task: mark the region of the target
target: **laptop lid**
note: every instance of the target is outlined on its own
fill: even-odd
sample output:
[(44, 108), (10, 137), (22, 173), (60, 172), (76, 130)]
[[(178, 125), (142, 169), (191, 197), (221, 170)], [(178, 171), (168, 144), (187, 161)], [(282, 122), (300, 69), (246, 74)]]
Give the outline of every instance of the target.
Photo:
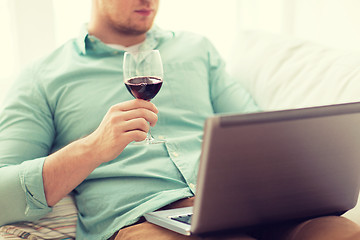
[(205, 125), (202, 152), (198, 176), (197, 191), (194, 208), (194, 213), (191, 225), (191, 232), (196, 234), (220, 230), (250, 226), (285, 220), (304, 218), (345, 211), (354, 207), (359, 193), (360, 171), (360, 102), (300, 109), (237, 115), (221, 115), (212, 117), (207, 120)]

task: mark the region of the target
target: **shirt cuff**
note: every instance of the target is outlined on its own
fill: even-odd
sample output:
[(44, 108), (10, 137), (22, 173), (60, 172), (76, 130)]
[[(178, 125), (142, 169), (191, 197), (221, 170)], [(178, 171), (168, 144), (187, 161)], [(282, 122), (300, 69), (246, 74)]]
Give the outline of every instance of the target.
[(26, 198), (26, 202), (25, 215), (29, 217), (34, 217), (34, 218), (43, 216), (51, 211), (51, 207), (48, 206), (47, 203), (44, 191), (43, 180), (42, 174), (44, 161), (45, 161), (45, 157), (40, 158), (23, 162), (20, 166), (19, 176), (22, 187), (25, 193)]

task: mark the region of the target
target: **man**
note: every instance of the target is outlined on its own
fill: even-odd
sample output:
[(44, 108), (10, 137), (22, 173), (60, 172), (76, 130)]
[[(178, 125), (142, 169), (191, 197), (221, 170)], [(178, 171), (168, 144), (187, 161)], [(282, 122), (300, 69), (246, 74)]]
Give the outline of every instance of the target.
[[(224, 63), (208, 40), (193, 34), (167, 32), (152, 26), (158, 7), (158, 0), (93, 0), (92, 16), (86, 30), (80, 37), (67, 43), (23, 72), (10, 91), (0, 117), (0, 174), (2, 178), (0, 185), (0, 193), (10, 198), (0, 200), (1, 210), (0, 225), (12, 222), (36, 219), (51, 211), (51, 207), (70, 192), (74, 194), (79, 212), (77, 239), (184, 239), (184, 237), (142, 221), (141, 217), (144, 213), (158, 209), (191, 205), (196, 188), (196, 176), (201, 142), (203, 121), (208, 117), (217, 112), (249, 112), (258, 110), (251, 97), (226, 74)], [(153, 101), (133, 100), (122, 81), (122, 61), (124, 50), (143, 50), (159, 49), (163, 58), (165, 76), (163, 87)], [(337, 233), (346, 238), (354, 236), (359, 230), (356, 224), (339, 217), (331, 217), (323, 219), (316, 219), (297, 226), (294, 231), (282, 231), (287, 236), (298, 237), (309, 233), (317, 239), (319, 231), (332, 236)], [(128, 143), (145, 139), (149, 124), (153, 127), (152, 131), (157, 137), (165, 139), (167, 143), (148, 146), (136, 146)], [(233, 236), (238, 239), (253, 239), (241, 234)], [(334, 224), (340, 225), (333, 229)]]

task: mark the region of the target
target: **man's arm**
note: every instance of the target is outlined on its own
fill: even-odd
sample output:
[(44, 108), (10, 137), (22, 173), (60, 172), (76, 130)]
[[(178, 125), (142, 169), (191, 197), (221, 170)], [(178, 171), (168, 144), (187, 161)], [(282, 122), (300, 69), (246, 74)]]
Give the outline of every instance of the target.
[(55, 132), (52, 115), (45, 98), (42, 94), (39, 86), (33, 79), (34, 68), (29, 67), (22, 72), (11, 87), (0, 108), (0, 217), (0, 225), (18, 221), (32, 221), (41, 217), (52, 210), (47, 205), (43, 190), (42, 171), (44, 161), (44, 157), (48, 155), (53, 143)]
[(72, 143), (60, 150), (47, 157), (44, 163), (43, 174), (44, 189), (47, 202), (49, 206), (53, 206), (76, 187), (96, 168), (102, 163), (110, 161), (116, 158), (130, 142), (144, 140), (149, 129), (149, 125), (154, 126), (157, 120), (157, 109), (152, 103), (142, 100), (133, 100), (115, 105), (108, 111), (98, 128), (91, 134)]
[(157, 109), (152, 103), (140, 100), (134, 100), (115, 105), (110, 109), (97, 129), (85, 138), (77, 140), (60, 150), (46, 157), (50, 150), (54, 133), (51, 114), (45, 113), (46, 104), (33, 88), (20, 86), (14, 89), (11, 93), (21, 92), (19, 88), (28, 89), (32, 93), (25, 97), (26, 92), (14, 99), (9, 98), (0, 116), (0, 197), (0, 226), (6, 224), (19, 221), (34, 221), (52, 210), (47, 206), (53, 206), (63, 197), (70, 192), (80, 183), (100, 164), (115, 158), (129, 142), (145, 139), (149, 127), (147, 122), (154, 126), (157, 119)]
[(23, 166), (19, 165), (14, 165), (0, 168), (0, 209), (0, 226), (10, 223), (14, 222), (23, 221), (30, 221), (35, 220), (48, 213), (51, 209), (46, 206), (32, 206), (31, 211), (28, 205), (32, 203), (26, 199), (26, 195), (22, 186), (21, 180), (19, 177), (22, 170)]
[(212, 105), (215, 113), (243, 113), (256, 112), (260, 111), (260, 109), (253, 98), (250, 94), (239, 82), (228, 74), (225, 63), (217, 51), (211, 43), (208, 40), (206, 43), (208, 47), (209, 55), (208, 53), (210, 85)]

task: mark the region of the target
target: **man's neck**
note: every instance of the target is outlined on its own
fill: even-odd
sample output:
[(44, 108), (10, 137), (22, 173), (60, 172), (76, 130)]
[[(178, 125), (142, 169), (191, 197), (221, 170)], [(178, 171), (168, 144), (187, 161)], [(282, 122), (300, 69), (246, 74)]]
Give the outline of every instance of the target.
[(142, 34), (134, 35), (136, 34), (129, 34), (123, 33), (109, 29), (103, 26), (96, 26), (92, 24), (89, 24), (88, 29), (89, 34), (94, 36), (101, 40), (103, 42), (107, 44), (114, 44), (121, 45), (125, 47), (133, 46), (142, 42), (146, 39), (146, 33)]

